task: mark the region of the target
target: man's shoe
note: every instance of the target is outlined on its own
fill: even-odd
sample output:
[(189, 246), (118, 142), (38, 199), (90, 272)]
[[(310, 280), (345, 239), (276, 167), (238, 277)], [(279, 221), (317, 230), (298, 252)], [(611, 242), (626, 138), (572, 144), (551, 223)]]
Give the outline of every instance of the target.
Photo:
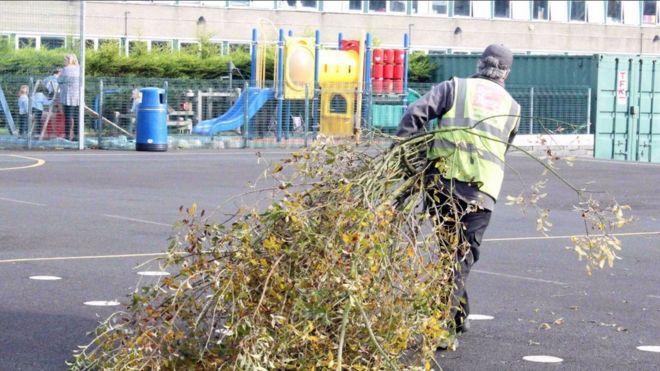
[(457, 333), (464, 333), (469, 331), (470, 327), (470, 322), (468, 318), (466, 317), (465, 317), (460, 325), (458, 325), (457, 329)]

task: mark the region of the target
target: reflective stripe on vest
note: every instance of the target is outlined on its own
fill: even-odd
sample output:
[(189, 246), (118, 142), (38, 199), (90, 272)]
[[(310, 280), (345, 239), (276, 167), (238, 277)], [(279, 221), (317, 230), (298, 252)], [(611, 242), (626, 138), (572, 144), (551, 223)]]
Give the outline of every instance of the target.
[(454, 96), (452, 108), (440, 119), (440, 129), (436, 134), (428, 157), (439, 162), (440, 170), (445, 178), (475, 183), (481, 191), (497, 199), (500, 191), (504, 173), (504, 158), (510, 134), (515, 128), (519, 118), (520, 107), (506, 91), (503, 87), (489, 80), (475, 78), (467, 79), (454, 78)]

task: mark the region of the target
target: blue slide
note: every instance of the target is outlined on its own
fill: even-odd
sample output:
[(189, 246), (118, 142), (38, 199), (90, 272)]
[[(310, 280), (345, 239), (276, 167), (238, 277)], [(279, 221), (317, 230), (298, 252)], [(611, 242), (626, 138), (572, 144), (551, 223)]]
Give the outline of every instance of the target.
[[(244, 123), (244, 104), (246, 92), (243, 92), (233, 106), (226, 112), (222, 115), (212, 119), (201, 121), (193, 128), (192, 133), (200, 135), (212, 135), (219, 132), (235, 130), (241, 127)], [(248, 118), (252, 118), (263, 106), (266, 102), (274, 97), (274, 90), (270, 88), (249, 88), (247, 92), (248, 94)]]
[(14, 121), (8, 106), (6, 98), (2, 89), (0, 86), (0, 111), (4, 114), (8, 129), (10, 134), (15, 135), (17, 134), (17, 132)]

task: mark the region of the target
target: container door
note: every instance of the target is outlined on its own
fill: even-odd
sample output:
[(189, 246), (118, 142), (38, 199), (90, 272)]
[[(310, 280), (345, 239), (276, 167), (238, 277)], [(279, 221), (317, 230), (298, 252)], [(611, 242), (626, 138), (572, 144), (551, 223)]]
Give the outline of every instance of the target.
[(596, 158), (600, 158), (620, 160), (634, 160), (633, 151), (634, 141), (633, 137), (635, 122), (629, 115), (629, 108), (634, 98), (630, 93), (635, 91), (631, 85), (637, 73), (632, 67), (632, 60), (627, 57), (605, 57), (601, 56), (598, 68), (596, 120), (595, 146), (594, 153)]
[(635, 112), (637, 132), (636, 132), (635, 160), (643, 162), (660, 162), (660, 75), (657, 70), (658, 66), (656, 60), (646, 59), (639, 59), (639, 82), (637, 92), (638, 99), (634, 108)]

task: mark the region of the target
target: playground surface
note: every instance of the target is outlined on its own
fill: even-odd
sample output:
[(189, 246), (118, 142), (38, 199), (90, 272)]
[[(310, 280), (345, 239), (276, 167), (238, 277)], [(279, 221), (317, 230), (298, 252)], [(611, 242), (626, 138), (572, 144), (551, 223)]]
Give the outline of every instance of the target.
[[(63, 370), (74, 349), (92, 340), (87, 334), (101, 320), (122, 306), (86, 306), (114, 301), (126, 303), (131, 292), (160, 278), (137, 273), (160, 270), (156, 264), (138, 265), (161, 254), (167, 246), (173, 223), (182, 217), (178, 209), (195, 203), (218, 220), (242, 206), (252, 206), (259, 197), (255, 194), (245, 195), (248, 183), (258, 178), (270, 163), (288, 156), (287, 150), (252, 150), (196, 151), (156, 153), (83, 151), (19, 152), (0, 151), (0, 352), (0, 370)], [(548, 208), (554, 225), (547, 238), (535, 230), (535, 215), (523, 215), (517, 207), (498, 204), (483, 243), (480, 261), (475, 265), (468, 282), (472, 313), (471, 330), (460, 338), (458, 351), (437, 353), (438, 360), (445, 370), (538, 370), (559, 369), (582, 370), (660, 370), (660, 353), (641, 351), (640, 346), (660, 346), (660, 197), (656, 196), (660, 178), (660, 164), (627, 163), (578, 158), (574, 167), (561, 166), (560, 173), (576, 185), (612, 193), (620, 203), (630, 205), (636, 221), (621, 232), (623, 249), (613, 269), (597, 270), (589, 277), (573, 252), (565, 249), (569, 244), (568, 236), (584, 234), (584, 228), (572, 209), (577, 196), (554, 178), (547, 183), (548, 196), (543, 205)], [(541, 166), (515, 152), (510, 158), (502, 195), (514, 195), (540, 178)], [(558, 365), (527, 362), (523, 356), (544, 355), (563, 359)], [(35, 280), (33, 276), (55, 276), (60, 280)]]

